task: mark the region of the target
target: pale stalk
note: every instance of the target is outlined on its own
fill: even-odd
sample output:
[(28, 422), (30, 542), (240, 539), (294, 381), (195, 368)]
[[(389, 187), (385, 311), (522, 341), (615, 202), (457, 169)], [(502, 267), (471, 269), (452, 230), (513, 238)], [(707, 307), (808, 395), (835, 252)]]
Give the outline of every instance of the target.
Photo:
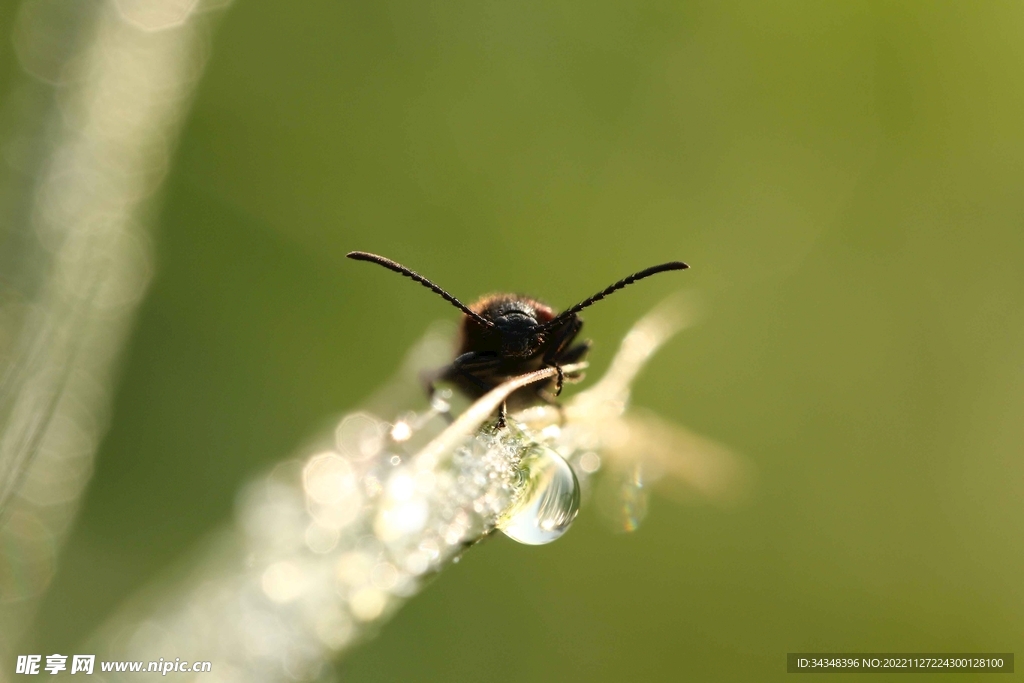
[[(0, 548), (0, 661), (11, 662), (19, 638), (54, 573), (58, 551), (92, 472), (93, 455), (106, 426), (116, 361), (150, 277), (151, 259), (147, 230), (178, 132), (203, 68), (210, 3), (187, 0), (25, 0), (17, 14), (12, 42), (25, 73), (5, 97), (0, 216)], [(0, 671), (2, 681), (14, 668)]]
[[(481, 398), (450, 424), (441, 402), (421, 412), (400, 412), (400, 406), (390, 405), (391, 422), (362, 411), (343, 417), (333, 435), (303, 457), (285, 462), (244, 488), (239, 497), (235, 523), (213, 536), (198, 562), (187, 562), (169, 577), (138, 595), (81, 649), (108, 660), (208, 660), (213, 671), (199, 675), (203, 681), (307, 681), (329, 675), (333, 663), (354, 645), (372, 636), (404, 602), (417, 594), (432, 577), (493, 532), (519, 507), (525, 489), (521, 465), (540, 449), (553, 449), (571, 463), (582, 485), (598, 469), (592, 458), (613, 457), (601, 440), (623, 421), (629, 385), (646, 359), (680, 327), (664, 307), (642, 321), (627, 337), (606, 379), (567, 403), (565, 410), (530, 410), (509, 416), (507, 429), (495, 429), (491, 420), (500, 402), (518, 388), (554, 375), (550, 368), (511, 380)], [(408, 386), (421, 368), (408, 362), (402, 376), (393, 385)], [(108, 680), (133, 678), (126, 674), (106, 674)], [(424, 352), (415, 349), (410, 356), (424, 360)], [(377, 396), (397, 396), (387, 388)], [(438, 347), (430, 339), (423, 346)]]

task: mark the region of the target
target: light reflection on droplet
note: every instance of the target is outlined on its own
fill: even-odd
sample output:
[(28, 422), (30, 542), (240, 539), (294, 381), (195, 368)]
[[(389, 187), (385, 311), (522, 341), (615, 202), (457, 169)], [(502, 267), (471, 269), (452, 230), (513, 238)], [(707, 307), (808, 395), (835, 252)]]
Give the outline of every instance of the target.
[(429, 567), (429, 559), (426, 553), (420, 550), (409, 553), (406, 557), (404, 564), (406, 570), (412, 575), (417, 576), (426, 572)]
[(387, 562), (377, 563), (371, 573), (371, 580), (374, 586), (382, 590), (389, 590), (395, 586), (399, 578), (398, 572), (394, 566)]
[(305, 541), (307, 546), (313, 552), (319, 554), (325, 554), (334, 549), (338, 542), (340, 534), (338, 529), (324, 526), (315, 522), (308, 526), (305, 535)]
[(572, 468), (554, 451), (538, 444), (522, 459), (521, 468), (524, 478), (523, 487), (518, 499), (511, 509), (498, 523), (498, 528), (509, 537), (523, 544), (538, 545), (554, 541), (566, 532), (577, 514), (580, 500), (579, 486)]
[(372, 587), (366, 587), (356, 591), (350, 598), (349, 603), (353, 616), (362, 621), (371, 621), (379, 617), (386, 606), (388, 599), (388, 594), (379, 589)]
[(644, 489), (641, 469), (639, 465), (635, 465), (619, 483), (620, 517), (620, 523), (623, 530), (627, 532), (635, 531), (646, 516), (647, 508), (647, 495)]
[(347, 616), (331, 611), (325, 611), (319, 614), (314, 626), (315, 632), (320, 641), (333, 650), (339, 650), (350, 641), (354, 632), (352, 622)]
[(265, 594), (274, 602), (283, 603), (293, 600), (303, 593), (305, 589), (305, 577), (301, 569), (293, 563), (284, 561), (271, 564), (264, 572), (261, 578), (261, 586)]
[(393, 426), (390, 433), (392, 440), (399, 442), (407, 441), (412, 435), (412, 430), (409, 424), (403, 421), (399, 421)]
[(432, 472), (428, 470), (424, 470), (415, 474), (415, 483), (416, 489), (419, 493), (426, 494), (433, 492), (436, 484), (436, 475)]
[(365, 533), (358, 538), (355, 542), (355, 549), (371, 557), (378, 557), (384, 550), (384, 545), (378, 537), (371, 533)]
[(415, 480), (408, 471), (399, 471), (389, 478), (387, 486), (387, 494), (390, 499), (398, 501), (403, 501), (411, 498), (415, 490)]
[(587, 474), (591, 474), (599, 470), (601, 465), (601, 459), (594, 451), (584, 453), (580, 458), (579, 463), (581, 469)]
[(426, 554), (429, 560), (435, 560), (439, 557), (440, 551), (439, 547), (436, 541), (432, 540), (426, 540), (419, 544), (419, 550)]
[[(350, 462), (333, 451), (329, 451), (312, 456), (303, 469), (302, 477), (307, 499), (307, 511), (323, 527), (338, 530), (354, 520), (362, 504), (362, 497), (357, 488), (358, 482)], [(307, 544), (313, 547), (307, 534)]]
[(355, 461), (365, 460), (375, 455), (381, 450), (383, 443), (381, 436), (381, 424), (368, 413), (356, 413), (345, 418), (336, 430), (336, 443), (342, 454)]
[(356, 485), (352, 467), (348, 461), (333, 452), (326, 452), (314, 456), (310, 459), (303, 472), (304, 485), (307, 495), (317, 502), (327, 504), (336, 503), (351, 494)]
[(429, 516), (429, 507), (426, 500), (420, 497), (415, 497), (406, 500), (394, 499), (390, 500), (381, 509), (374, 522), (374, 530), (380, 539), (390, 542), (422, 530)]
[(552, 424), (545, 427), (541, 430), (541, 435), (546, 439), (556, 439), (560, 436), (561, 432), (561, 427), (557, 424)]
[(450, 399), (453, 393), (449, 390), (442, 390), (435, 393), (431, 398), (430, 402), (431, 408), (439, 413), (448, 413), (451, 409)]
[(460, 544), (465, 540), (470, 524), (467, 513), (463, 510), (458, 510), (449, 524), (443, 529), (442, 536), (443, 540), (449, 545), (454, 546)]
[(336, 567), (336, 574), (339, 581), (350, 586), (357, 586), (367, 583), (374, 563), (371, 557), (364, 553), (358, 552), (351, 552), (343, 554), (338, 560)]
[(354, 492), (351, 496), (332, 505), (323, 505), (311, 503), (307, 506), (308, 513), (321, 525), (335, 530), (339, 530), (354, 521), (360, 511), (362, 498), (358, 492)]
[(371, 474), (363, 477), (363, 486), (366, 493), (370, 498), (374, 498), (380, 493), (383, 488), (379, 479)]
[(415, 578), (403, 572), (399, 572), (396, 583), (387, 591), (392, 595), (397, 597), (406, 598), (411, 597), (417, 593), (420, 587), (420, 583)]

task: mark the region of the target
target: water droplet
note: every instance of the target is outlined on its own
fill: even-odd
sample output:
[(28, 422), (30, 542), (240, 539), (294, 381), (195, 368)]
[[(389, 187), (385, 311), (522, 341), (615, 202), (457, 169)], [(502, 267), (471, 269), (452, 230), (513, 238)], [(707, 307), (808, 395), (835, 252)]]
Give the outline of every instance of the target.
[(566, 532), (577, 514), (580, 500), (579, 485), (572, 469), (554, 450), (537, 444), (521, 461), (521, 472), (524, 479), (518, 500), (498, 523), (498, 528), (509, 537), (523, 544), (538, 545), (554, 541)]
[(647, 499), (639, 469), (638, 467), (633, 476), (621, 482), (619, 488), (619, 494), (621, 503), (620, 516), (621, 527), (624, 531), (631, 532), (636, 530), (646, 515), (647, 509)]
[(579, 460), (580, 467), (586, 474), (591, 474), (599, 470), (601, 465), (601, 461), (599, 455), (592, 451), (583, 453)]
[(452, 392), (449, 390), (442, 390), (435, 393), (430, 399), (431, 408), (438, 413), (447, 414), (451, 409), (450, 400), (452, 396)]
[(378, 454), (383, 445), (382, 432), (382, 425), (374, 417), (367, 413), (356, 413), (346, 417), (337, 428), (335, 433), (336, 443), (339, 450), (343, 455), (354, 461), (364, 461)]
[(373, 621), (381, 615), (387, 605), (389, 596), (383, 591), (372, 587), (363, 587), (354, 592), (349, 599), (349, 608), (354, 617), (361, 621)]
[(315, 521), (307, 527), (305, 534), (305, 541), (308, 548), (313, 552), (319, 554), (325, 554), (334, 549), (339, 539), (339, 530), (335, 528), (324, 526)]
[(647, 495), (644, 487), (643, 474), (640, 464), (636, 463), (621, 469), (613, 468), (601, 482), (598, 492), (601, 511), (618, 531), (633, 532), (639, 527), (647, 512)]
[(390, 434), (393, 441), (400, 442), (407, 441), (412, 435), (412, 428), (407, 422), (399, 421), (392, 428)]

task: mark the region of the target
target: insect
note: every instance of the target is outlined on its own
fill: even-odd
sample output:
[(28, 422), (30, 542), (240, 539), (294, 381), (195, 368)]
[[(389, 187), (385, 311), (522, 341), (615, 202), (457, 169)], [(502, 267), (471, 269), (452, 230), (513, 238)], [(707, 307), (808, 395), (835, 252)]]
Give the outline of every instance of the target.
[[(427, 381), (428, 392), (433, 394), (435, 381), (451, 382), (472, 399), (478, 398), (508, 379), (546, 367), (555, 368), (556, 376), (518, 390), (508, 400), (515, 407), (526, 407), (540, 402), (551, 403), (561, 393), (564, 382), (580, 381), (582, 374), (565, 374), (561, 367), (582, 361), (590, 347), (590, 340), (574, 343), (584, 322), (576, 314), (612, 293), (638, 281), (662, 272), (687, 269), (687, 264), (675, 261), (650, 267), (628, 276), (558, 314), (550, 306), (529, 297), (513, 294), (494, 294), (485, 296), (468, 306), (431, 281), (399, 263), (375, 254), (354, 251), (347, 254), (348, 258), (375, 263), (420, 283), (462, 311), (458, 352), (452, 363), (437, 370)], [(504, 428), (507, 408), (504, 402), (499, 410), (497, 427)]]

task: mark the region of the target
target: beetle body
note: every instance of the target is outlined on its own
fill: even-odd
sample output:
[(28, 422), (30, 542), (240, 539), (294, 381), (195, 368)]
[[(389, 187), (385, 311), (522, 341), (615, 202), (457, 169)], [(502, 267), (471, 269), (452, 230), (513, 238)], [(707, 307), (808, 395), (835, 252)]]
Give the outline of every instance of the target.
[[(468, 307), (482, 318), (493, 323), (493, 328), (481, 324), (473, 317), (465, 314), (461, 321), (456, 361), (438, 372), (437, 378), (452, 382), (470, 397), (477, 398), (508, 379), (546, 367), (559, 367), (582, 361), (591, 345), (589, 341), (573, 344), (583, 323), (577, 315), (571, 316), (550, 329), (543, 327), (557, 318), (555, 311), (544, 303), (522, 295), (494, 294), (482, 298)], [(525, 407), (539, 401), (549, 402), (560, 393), (562, 382), (582, 380), (582, 373), (561, 375), (523, 387), (508, 399), (514, 408)]]

